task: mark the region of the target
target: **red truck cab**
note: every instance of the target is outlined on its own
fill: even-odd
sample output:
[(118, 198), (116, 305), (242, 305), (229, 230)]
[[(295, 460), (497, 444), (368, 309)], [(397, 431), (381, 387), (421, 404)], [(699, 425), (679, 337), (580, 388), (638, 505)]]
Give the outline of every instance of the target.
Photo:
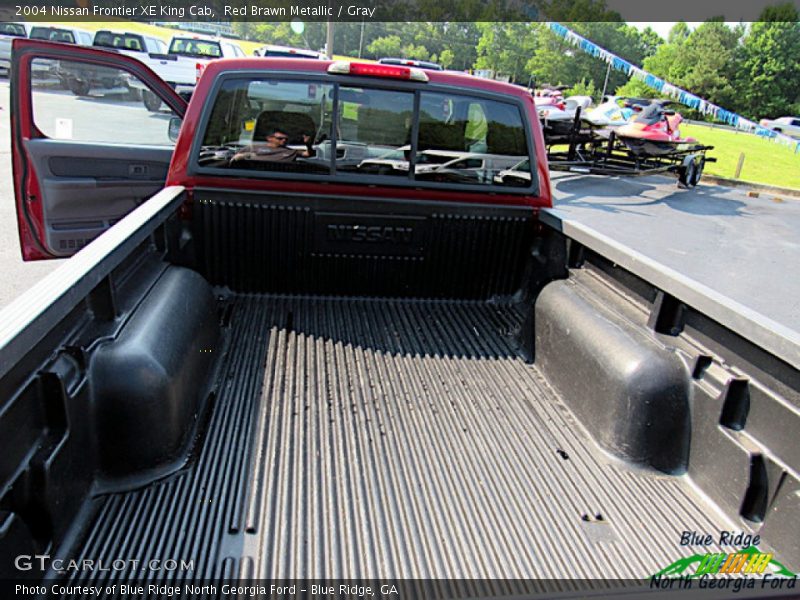
[[(324, 96), (326, 87), (330, 87), (328, 102), (333, 103), (334, 85), (340, 93), (337, 144), (337, 174), (323, 180), (328, 193), (418, 199), (421, 187), (427, 188), (423, 195), (430, 200), (480, 202), (540, 208), (552, 206), (545, 148), (532, 98), (520, 87), (453, 72), (421, 71), (410, 67), (310, 60), (246, 58), (212, 63), (199, 83), (196, 94), (187, 111), (168, 177), (168, 185), (244, 187), (250, 189), (319, 190), (318, 186), (305, 179), (298, 189), (295, 177), (276, 179), (277, 170), (264, 177), (263, 171), (256, 176), (231, 178), (228, 172), (214, 171), (192, 161), (192, 145), (196, 140), (196, 131), (208, 126), (214, 98), (218, 98), (221, 78), (241, 77), (240, 73), (269, 73), (269, 82), (276, 90), (275, 98), (268, 99), (286, 105), (297, 101), (298, 88), (279, 90), (282, 81), (295, 81), (302, 73), (309, 98), (316, 93)], [(410, 177), (407, 169), (402, 172), (403, 180), (374, 177), (385, 173), (371, 172), (362, 166), (343, 165), (342, 155), (357, 154), (348, 162), (365, 160), (388, 153), (402, 145), (383, 139), (392, 133), (372, 132), (378, 123), (368, 121), (371, 115), (361, 115), (350, 134), (360, 138), (347, 140), (347, 117), (358, 111), (382, 113), (377, 117), (405, 119), (413, 113), (414, 93), (420, 93), (422, 136), (449, 136), (453, 139), (416, 140), (416, 154), (423, 155), (426, 151), (449, 150), (453, 155), (494, 154), (497, 148), (478, 147), (480, 142), (469, 145), (469, 129), (479, 130), (481, 123), (470, 123), (470, 117), (479, 122), (485, 118), (480, 105), (469, 100), (501, 98), (503, 104), (520, 110), (519, 134), (530, 136), (519, 149), (500, 149), (510, 155), (510, 162), (519, 162), (532, 157), (536, 167), (532, 185), (525, 189), (504, 189), (490, 181), (489, 189), (463, 186), (469, 176), (446, 179), (429, 174), (426, 178)], [(314, 123), (318, 130), (316, 141), (329, 148), (330, 133), (322, 130), (327, 124)], [(411, 136), (413, 122), (399, 124), (398, 134)], [(388, 111), (380, 103), (404, 102), (407, 106)], [(250, 86), (266, 80), (259, 74), (243, 80)], [(491, 124), (501, 128), (508, 123), (489, 123), (489, 137), (506, 133), (491, 131)], [(384, 119), (381, 124), (388, 130), (394, 124)], [(459, 108), (457, 99), (461, 99), (461, 120), (455, 113)], [(367, 129), (366, 136), (359, 136), (358, 128)], [(289, 117), (300, 112), (288, 109)]]
[[(15, 41), (13, 156), (21, 244), (25, 260), (67, 256), (75, 252), (164, 185), (180, 185), (189, 190), (208, 188), (316, 194), (349, 198), (391, 198), (399, 201), (448, 202), (537, 209), (551, 206), (551, 193), (543, 140), (532, 97), (522, 88), (454, 72), (425, 71), (404, 66), (294, 59), (237, 58), (214, 61), (207, 68), (188, 107), (165, 82), (136, 60), (94, 49), (70, 48), (38, 41)], [(98, 95), (61, 102), (59, 91), (40, 86), (29, 75), (32, 65), (44, 60), (59, 60), (67, 73), (71, 64), (80, 62), (83, 68), (112, 69), (162, 97), (165, 110), (153, 115), (135, 105)], [(283, 160), (273, 160), (266, 137), (276, 125), (282, 127)], [(183, 123), (174, 150), (168, 132), (182, 117)], [(187, 206), (194, 201), (189, 192)]]

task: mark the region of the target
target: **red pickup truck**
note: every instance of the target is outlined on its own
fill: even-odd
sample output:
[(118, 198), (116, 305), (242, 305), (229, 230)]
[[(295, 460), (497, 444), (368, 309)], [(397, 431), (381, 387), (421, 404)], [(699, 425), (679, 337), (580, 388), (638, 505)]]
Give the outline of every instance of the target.
[[(550, 214), (551, 192), (542, 135), (531, 95), (521, 88), (451, 72), (353, 62), (251, 58), (213, 61), (205, 71), (188, 105), (143, 65), (120, 55), (23, 40), (14, 44), (12, 142), (20, 240), (27, 260), (78, 254), (0, 318), (0, 575), (70, 587), (152, 579), (177, 586), (199, 581), (301, 579), (545, 579), (544, 590), (583, 593), (589, 579), (602, 578), (610, 596), (626, 581), (713, 573), (789, 577), (800, 564), (799, 369), (748, 339), (737, 323), (718, 322), (672, 293), (668, 279), (655, 283), (562, 231)], [(122, 72), (148, 86), (174, 113), (153, 114), (135, 103), (113, 103), (32, 86), (29, 74), (37, 60), (73, 61)], [(501, 596), (504, 589), (489, 587), (476, 593)], [(454, 587), (449, 597), (476, 590)]]

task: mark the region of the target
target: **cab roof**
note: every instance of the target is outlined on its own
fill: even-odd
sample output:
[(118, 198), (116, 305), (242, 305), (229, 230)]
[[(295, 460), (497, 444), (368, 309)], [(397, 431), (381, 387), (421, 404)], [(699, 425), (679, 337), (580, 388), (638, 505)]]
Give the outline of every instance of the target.
[[(343, 61), (319, 60), (300, 58), (289, 58), (247, 57), (215, 60), (206, 67), (206, 72), (209, 78), (214, 78), (220, 74), (226, 72), (266, 70), (277, 71), (316, 73), (327, 73), (329, 66), (335, 62)], [(508, 95), (530, 100), (532, 96), (525, 88), (511, 84), (477, 77), (462, 72), (425, 70), (431, 84), (437, 84), (465, 88), (471, 88), (483, 91)], [(366, 81), (370, 80), (379, 81), (381, 77), (360, 76)], [(360, 63), (364, 61), (352, 60), (345, 62)]]

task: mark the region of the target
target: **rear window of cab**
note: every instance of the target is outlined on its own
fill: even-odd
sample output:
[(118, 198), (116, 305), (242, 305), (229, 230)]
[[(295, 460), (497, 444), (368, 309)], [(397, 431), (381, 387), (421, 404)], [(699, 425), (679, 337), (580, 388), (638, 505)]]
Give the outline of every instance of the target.
[(341, 182), (426, 187), (450, 187), (531, 193), (536, 191), (537, 183), (531, 171), (531, 145), (521, 105), (512, 99), (439, 86), (392, 86), (364, 78), (339, 82), (322, 79), (275, 76), (225, 78), (218, 86), (210, 111), (205, 115), (203, 135), (193, 157), (197, 171), (273, 178), (334, 179)]
[(16, 23), (0, 23), (0, 35), (12, 36), (21, 37), (27, 37), (27, 33), (24, 26)]
[(144, 39), (140, 35), (125, 33), (117, 33), (106, 31), (99, 31), (95, 36), (93, 46), (131, 50), (132, 51), (146, 51)]
[(177, 54), (199, 58), (221, 58), (223, 54), (219, 43), (215, 41), (209, 41), (200, 39), (188, 38), (173, 38), (169, 48), (169, 54)]
[(33, 27), (29, 37), (33, 39), (62, 42), (66, 43), (75, 44), (76, 42), (73, 33), (65, 29), (50, 27)]

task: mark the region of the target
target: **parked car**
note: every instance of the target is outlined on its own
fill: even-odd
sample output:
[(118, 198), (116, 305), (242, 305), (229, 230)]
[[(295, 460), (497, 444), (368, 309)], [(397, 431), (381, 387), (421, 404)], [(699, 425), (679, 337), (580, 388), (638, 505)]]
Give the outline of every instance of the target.
[(506, 185), (518, 185), (525, 188), (530, 183), (532, 175), (531, 172), (530, 160), (527, 158), (511, 168), (500, 171), (494, 178), (495, 183)]
[(79, 28), (71, 27), (47, 25), (32, 25), (28, 37), (32, 39), (51, 41), (77, 45), (88, 46), (92, 44), (94, 35), (90, 32)]
[(493, 183), (502, 185), (506, 183), (501, 177), (498, 181), (495, 177), (505, 170), (510, 168), (524, 160), (524, 156), (515, 156), (475, 153), (470, 153), (440, 165), (433, 169), (417, 170), (416, 175), (432, 181), (445, 182), (478, 183)]
[(168, 51), (170, 54), (193, 59), (207, 60), (211, 60), (219, 58), (228, 58), (245, 57), (246, 54), (239, 45), (229, 40), (194, 35), (190, 36), (176, 36), (172, 38)]
[[(78, 96), (87, 96), (91, 94), (114, 95), (121, 95), (131, 99), (140, 98), (140, 92), (130, 85), (130, 79), (122, 77), (118, 71), (84, 63), (75, 63), (68, 61), (62, 61), (59, 66), (59, 72), (67, 88)], [(163, 53), (166, 49), (166, 44), (157, 38), (136, 33), (99, 30), (92, 38), (91, 46), (125, 54), (143, 62), (155, 70), (156, 66), (151, 62), (150, 55)]]
[(12, 42), (15, 37), (28, 37), (28, 27), (25, 23), (5, 22), (0, 22), (0, 75), (7, 75), (10, 69), (11, 51)]
[[(404, 145), (375, 158), (366, 159), (361, 161), (358, 168), (360, 172), (369, 173), (388, 174), (394, 172), (407, 174), (409, 170), (410, 145)], [(450, 161), (469, 155), (466, 151), (424, 150), (417, 153), (415, 164), (415, 173), (419, 174), (427, 171), (431, 171)]]
[(121, 51), (126, 54), (135, 58), (139, 58), (136, 53), (143, 53), (162, 54), (166, 53), (167, 49), (166, 43), (162, 40), (153, 36), (149, 36), (130, 32), (120, 32), (108, 30), (101, 30), (96, 32), (92, 45), (96, 47), (111, 48)]
[(431, 70), (443, 70), (442, 66), (433, 62), (413, 59), (393, 58), (382, 58), (377, 61), (381, 64), (408, 66)]
[(785, 116), (774, 120), (762, 119), (759, 123), (761, 126), (772, 130), (778, 133), (782, 133), (792, 137), (800, 138), (800, 117), (796, 116)]
[[(212, 60), (223, 58), (239, 58), (247, 56), (239, 45), (232, 41), (221, 38), (197, 35), (180, 35), (172, 38), (168, 48), (169, 65), (163, 65), (160, 73), (158, 68), (154, 70), (178, 92), (186, 100), (190, 99), (195, 86), (207, 64)], [(143, 90), (143, 97), (146, 107), (153, 112), (160, 110), (163, 105), (154, 94), (147, 90)], [(170, 71), (166, 74), (162, 73), (165, 67)]]
[[(92, 44), (93, 36), (91, 32), (78, 28), (59, 25), (41, 24), (37, 25), (31, 25), (28, 38), (32, 39), (50, 41), (73, 45), (88, 46)], [(40, 84), (57, 85), (61, 87), (69, 87), (61, 70), (59, 61), (53, 60), (42, 60), (34, 62), (31, 69), (33, 78)]]
[(324, 54), (312, 50), (278, 45), (266, 45), (254, 51), (254, 56), (277, 58), (299, 58), (322, 59), (326, 58)]

